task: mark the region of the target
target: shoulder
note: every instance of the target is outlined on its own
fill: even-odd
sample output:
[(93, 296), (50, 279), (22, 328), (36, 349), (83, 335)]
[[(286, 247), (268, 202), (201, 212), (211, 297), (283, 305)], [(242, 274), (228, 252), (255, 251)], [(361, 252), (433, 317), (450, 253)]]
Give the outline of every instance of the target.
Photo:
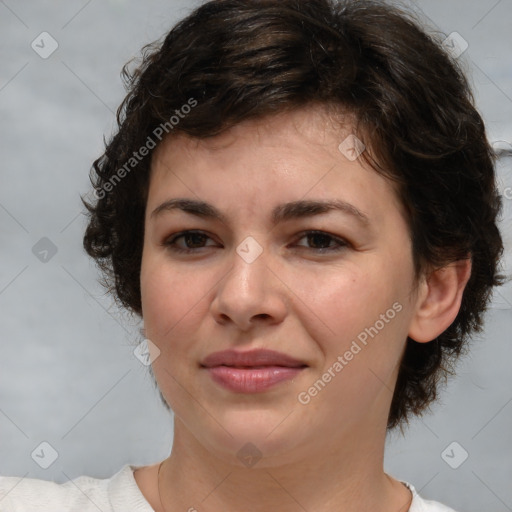
[(105, 512), (112, 512), (113, 510), (109, 504), (108, 495), (108, 483), (111, 479), (97, 479), (86, 476), (82, 476), (61, 484), (52, 481), (23, 477), (0, 477), (0, 511), (6, 510), (13, 512), (35, 510), (42, 512), (48, 512), (58, 510), (82, 510), (86, 512), (93, 510), (97, 511), (98, 507)]
[(405, 486), (409, 488), (413, 496), (411, 506), (408, 512), (456, 512), (455, 510), (436, 501), (426, 500), (421, 497), (413, 486), (407, 482), (401, 481)]
[(105, 512), (117, 512), (123, 506), (130, 506), (130, 510), (145, 512), (152, 511), (138, 489), (133, 476), (133, 466), (126, 465), (113, 476), (107, 479), (99, 479), (87, 476), (82, 476), (61, 484), (55, 482), (23, 477), (0, 477), (0, 511), (8, 510), (10, 512), (26, 512), (30, 510), (36, 510), (40, 512), (54, 512), (58, 510), (89, 512), (101, 510)]

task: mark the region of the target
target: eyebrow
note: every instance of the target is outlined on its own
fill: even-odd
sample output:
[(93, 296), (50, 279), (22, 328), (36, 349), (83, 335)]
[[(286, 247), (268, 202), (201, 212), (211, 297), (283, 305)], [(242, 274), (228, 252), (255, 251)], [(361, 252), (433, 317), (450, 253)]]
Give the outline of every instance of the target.
[[(290, 220), (318, 215), (332, 211), (339, 211), (354, 218), (361, 224), (367, 228), (371, 224), (368, 216), (353, 205), (347, 202), (340, 200), (300, 200), (282, 204), (277, 206), (273, 209), (271, 217), (273, 225)], [(203, 218), (218, 220), (228, 225), (227, 217), (220, 211), (212, 205), (203, 201), (185, 198), (174, 198), (166, 201), (153, 210), (149, 218), (154, 218), (163, 213), (168, 211), (179, 210)]]

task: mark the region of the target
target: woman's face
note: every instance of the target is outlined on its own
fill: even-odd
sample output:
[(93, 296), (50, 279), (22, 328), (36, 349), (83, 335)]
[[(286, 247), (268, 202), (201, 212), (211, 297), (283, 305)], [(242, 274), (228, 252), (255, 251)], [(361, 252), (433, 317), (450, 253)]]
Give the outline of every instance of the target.
[[(154, 153), (145, 222), (145, 234), (141, 274), (142, 307), (146, 336), (161, 352), (152, 365), (160, 390), (177, 417), (175, 435), (186, 436), (226, 460), (235, 461), (238, 451), (251, 442), (270, 463), (319, 453), (354, 436), (381, 436), (388, 414), (399, 363), (415, 308), (412, 295), (413, 271), (410, 237), (396, 196), (389, 182), (357, 160), (349, 125), (341, 130), (318, 106), (257, 121), (244, 122), (221, 136), (201, 141), (181, 135), (166, 139)], [(244, 353), (258, 349), (274, 350), (293, 359), (295, 364), (271, 359), (218, 360), (206, 368), (210, 354), (230, 349)], [(166, 202), (177, 199), (206, 203), (197, 213)], [(343, 207), (322, 210), (304, 202), (336, 202)], [(209, 214), (212, 209), (221, 214), (221, 219)], [(189, 229), (196, 233), (176, 237)]]

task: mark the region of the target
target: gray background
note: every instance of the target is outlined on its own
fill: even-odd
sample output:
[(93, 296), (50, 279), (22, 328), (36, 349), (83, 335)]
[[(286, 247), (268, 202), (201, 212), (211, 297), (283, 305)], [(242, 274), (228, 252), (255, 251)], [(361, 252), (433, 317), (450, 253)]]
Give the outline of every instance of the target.
[[(160, 37), (198, 2), (152, 0), (28, 1), (0, 0), (0, 135), (1, 139), (0, 232), (1, 261), (0, 270), (0, 474), (64, 482), (83, 474), (107, 479), (127, 463), (139, 465), (157, 462), (169, 455), (172, 438), (172, 416), (162, 407), (146, 368), (132, 353), (141, 339), (136, 321), (119, 312), (97, 282), (98, 272), (81, 248), (85, 220), (78, 195), (89, 191), (88, 171), (93, 160), (103, 152), (103, 133), (108, 137), (115, 128), (114, 113), (124, 95), (119, 74), (122, 65), (137, 54), (142, 45)], [(386, 449), (386, 471), (415, 485), (423, 496), (445, 502), (461, 512), (499, 512), (512, 511), (512, 386), (510, 330), (512, 326), (512, 284), (502, 287), (487, 315), (485, 332), (474, 339), (471, 354), (459, 363), (457, 376), (451, 380), (431, 414), (413, 422), (403, 438), (397, 433), (390, 436)], [(423, 0), (409, 4), (424, 16), (425, 21), (445, 34), (458, 31), (470, 45), (461, 57), (475, 90), (478, 106), (487, 124), (490, 139), (504, 147), (512, 141), (512, 0), (447, 1)], [(507, 250), (503, 269), (512, 272), (512, 200), (506, 200), (502, 224)], [(45, 60), (31, 48), (31, 42), (43, 31), (49, 32), (60, 47)], [(31, 455), (44, 440), (54, 447), (59, 457), (47, 470), (40, 468)], [(500, 162), (500, 187), (512, 187), (512, 158)], [(442, 453), (454, 441), (459, 444), (447, 452), (452, 466), (460, 462), (465, 450), (470, 456), (455, 470), (443, 460)], [(46, 257), (37, 254), (43, 247), (51, 250)]]

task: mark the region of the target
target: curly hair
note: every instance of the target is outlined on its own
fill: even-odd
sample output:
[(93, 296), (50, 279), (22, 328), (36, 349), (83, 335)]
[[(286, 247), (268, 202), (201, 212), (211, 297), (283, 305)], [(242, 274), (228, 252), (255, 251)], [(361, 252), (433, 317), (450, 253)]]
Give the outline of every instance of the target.
[(140, 65), (130, 72), (131, 61), (121, 71), (128, 92), (117, 112), (118, 128), (89, 173), (97, 201), (82, 201), (87, 209), (88, 223), (83, 241), (86, 252), (95, 259), (103, 275), (102, 282), (123, 306), (141, 317), (140, 272), (144, 230), (144, 218), (153, 149), (164, 136), (180, 132), (196, 138), (212, 137), (245, 120), (260, 118), (314, 104), (335, 105), (356, 118), (356, 132), (373, 156), (363, 155), (374, 170), (396, 183), (399, 198), (407, 213), (416, 276), (458, 260), (472, 258), (472, 273), (464, 291), (460, 309), (453, 323), (437, 338), (426, 344), (407, 339), (388, 418), (388, 430), (408, 422), (409, 415), (421, 415), (437, 397), (440, 382), (453, 372), (454, 364), (466, 347), (471, 334), (482, 331), (484, 314), (492, 295), (492, 287), (504, 284), (505, 276), (497, 273), (503, 245), (497, 222), (503, 203), (496, 186), (495, 167), (496, 160), (466, 77), (458, 61), (443, 47), (441, 34), (427, 31), (413, 14), (380, 1), (334, 0), (214, 0), (204, 3), (176, 25), (162, 40), (143, 47)]

